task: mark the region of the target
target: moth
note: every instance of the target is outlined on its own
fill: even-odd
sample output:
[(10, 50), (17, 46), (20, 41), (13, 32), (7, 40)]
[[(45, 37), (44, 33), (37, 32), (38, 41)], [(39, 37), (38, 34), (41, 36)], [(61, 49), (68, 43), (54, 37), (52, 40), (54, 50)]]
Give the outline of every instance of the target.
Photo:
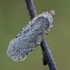
[(13, 61), (18, 62), (16, 61), (21, 61), (25, 60), (28, 55), (43, 41), (43, 38), (44, 40), (46, 36), (50, 30), (53, 25), (52, 26), (52, 21), (53, 23), (55, 13), (54, 10), (52, 10), (50, 11), (44, 12), (41, 14), (32, 19), (29, 23), (28, 21), (28, 24), (23, 28), (22, 29), (20, 32), (21, 33), (18, 33), (16, 37), (12, 40), (11, 41), (9, 44), (7, 51), (7, 54)]

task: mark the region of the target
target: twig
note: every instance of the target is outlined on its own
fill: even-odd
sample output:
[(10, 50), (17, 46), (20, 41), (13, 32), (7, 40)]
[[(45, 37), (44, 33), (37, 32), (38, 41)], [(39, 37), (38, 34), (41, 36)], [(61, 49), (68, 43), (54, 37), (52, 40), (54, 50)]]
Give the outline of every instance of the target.
[(50, 70), (58, 70), (58, 69), (54, 60), (52, 56), (51, 50), (49, 49), (48, 44), (46, 41), (47, 40), (43, 40), (41, 44), (41, 46), (42, 52), (44, 57), (43, 58), (44, 64), (46, 60)]
[[(48, 64), (50, 70), (58, 70), (55, 62), (52, 56), (52, 54), (50, 50), (46, 41), (47, 40), (43, 40), (40, 45), (41, 45), (41, 47), (43, 55), (43, 65), (47, 65)], [(30, 15), (31, 20), (32, 19), (36, 16), (37, 16), (36, 10), (34, 4), (33, 5), (33, 0), (25, 0), (26, 5)]]
[(34, 4), (33, 5), (33, 0), (25, 0), (26, 5), (31, 19), (32, 19), (36, 16), (37, 16), (36, 10)]

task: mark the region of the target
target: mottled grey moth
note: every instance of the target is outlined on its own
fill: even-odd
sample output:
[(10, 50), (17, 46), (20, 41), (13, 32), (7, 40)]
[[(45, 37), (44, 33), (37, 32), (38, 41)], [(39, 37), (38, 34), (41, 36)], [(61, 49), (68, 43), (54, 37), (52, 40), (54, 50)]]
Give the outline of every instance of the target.
[(52, 28), (52, 23), (54, 19), (54, 16), (55, 14), (53, 10), (49, 12), (45, 12), (37, 16), (30, 21), (27, 25), (28, 26), (26, 26), (22, 29), (20, 33), (17, 34), (19, 35), (15, 36), (17, 37), (12, 40), (11, 41), (9, 44), (7, 51), (7, 55), (14, 61), (17, 62), (18, 61), (22, 61), (36, 48), (43, 40), (50, 30), (51, 26)]

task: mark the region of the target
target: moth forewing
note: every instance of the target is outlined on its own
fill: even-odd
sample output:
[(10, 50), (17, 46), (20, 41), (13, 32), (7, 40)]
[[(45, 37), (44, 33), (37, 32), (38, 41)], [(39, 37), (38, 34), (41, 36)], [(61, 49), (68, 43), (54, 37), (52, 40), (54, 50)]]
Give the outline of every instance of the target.
[(51, 27), (52, 27), (52, 24), (54, 17), (53, 18), (54, 13), (53, 15), (52, 11), (48, 12), (45, 12), (37, 16), (30, 21), (28, 25), (27, 23), (27, 26), (22, 29), (20, 33), (18, 33), (17, 37), (12, 40), (11, 41), (8, 47), (7, 54), (14, 62), (15, 60), (15, 62), (24, 60), (36, 47), (40, 44), (45, 37), (48, 32), (49, 32)]

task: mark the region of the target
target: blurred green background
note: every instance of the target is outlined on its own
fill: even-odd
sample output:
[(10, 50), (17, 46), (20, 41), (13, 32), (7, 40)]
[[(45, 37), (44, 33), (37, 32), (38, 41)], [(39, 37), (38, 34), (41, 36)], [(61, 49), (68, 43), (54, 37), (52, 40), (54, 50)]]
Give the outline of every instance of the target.
[[(21, 62), (14, 62), (7, 56), (6, 51), (8, 47), (9, 43), (11, 40), (12, 39), (17, 35), (20, 31), (30, 20), (30, 18), (27, 10), (26, 7), (24, 0), (0, 0), (0, 70), (49, 70), (48, 67), (49, 66), (43, 66), (42, 63), (42, 56), (40, 46), (38, 46), (26, 60)], [(48, 10), (54, 9), (56, 12), (55, 19), (53, 24), (54, 26), (51, 31), (46, 38), (47, 40), (53, 55), (56, 62), (59, 70), (70, 70), (70, 0), (34, 0), (34, 3), (38, 14), (39, 14), (45, 11), (50, 11)]]

